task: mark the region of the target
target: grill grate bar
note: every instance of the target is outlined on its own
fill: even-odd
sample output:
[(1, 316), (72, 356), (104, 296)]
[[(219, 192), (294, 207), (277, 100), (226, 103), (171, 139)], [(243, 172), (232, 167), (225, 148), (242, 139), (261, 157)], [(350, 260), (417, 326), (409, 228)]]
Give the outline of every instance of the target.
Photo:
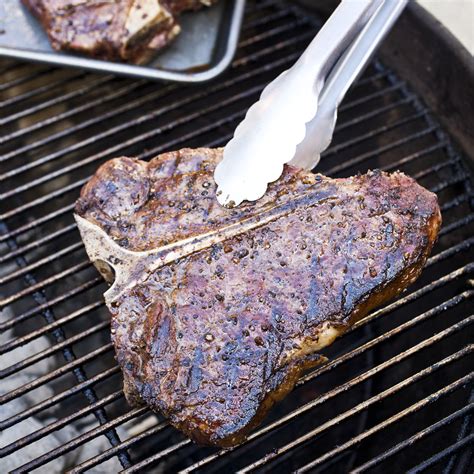
[(149, 409), (145, 407), (136, 408), (123, 415), (118, 417), (113, 420), (101, 425), (94, 429), (82, 435), (81, 435), (69, 442), (64, 444), (57, 448), (11, 471), (11, 474), (15, 474), (26, 473), (43, 465), (57, 457), (73, 450), (90, 440), (104, 433), (108, 430), (112, 429), (128, 421), (145, 413)]
[(392, 171), (397, 169), (401, 166), (412, 162), (417, 159), (427, 155), (433, 152), (441, 149), (447, 146), (447, 142), (439, 142), (422, 150), (412, 153), (398, 160), (387, 166), (381, 167), (382, 170), (387, 171)]
[(27, 435), (8, 445), (0, 449), (0, 457), (6, 456), (48, 435), (81, 418), (90, 414), (95, 410), (102, 408), (111, 403), (123, 397), (123, 392), (120, 390), (102, 398), (94, 403), (83, 408), (66, 417), (59, 419), (40, 429)]
[[(138, 159), (148, 159), (173, 147), (177, 146), (179, 144), (196, 137), (203, 133), (220, 128), (231, 123), (245, 115), (245, 110), (241, 110), (229, 115), (222, 119), (208, 125), (201, 127), (196, 130), (180, 136), (179, 138), (168, 141), (157, 147), (150, 149), (145, 152), (138, 155)], [(233, 135), (232, 133), (228, 135), (219, 137), (218, 141), (221, 142), (225, 141)], [(205, 144), (211, 147), (215, 146), (216, 141)]]
[[(450, 166), (457, 165), (460, 161), (460, 157), (454, 157), (449, 159), (446, 161), (440, 162), (434, 165), (428, 167), (418, 172), (413, 174), (412, 177), (417, 180), (420, 180), (432, 173), (436, 173), (445, 168), (449, 165)], [(458, 176), (464, 180), (468, 177), (462, 174)]]
[[(428, 263), (427, 261), (426, 267), (429, 267), (440, 262), (440, 261), (448, 258), (460, 252), (464, 251), (468, 249), (474, 245), (474, 237), (464, 240), (458, 244), (447, 249), (429, 258)], [(473, 267), (469, 263), (466, 267), (462, 267), (467, 269), (467, 271), (472, 271)]]
[[(404, 98), (393, 102), (384, 106), (373, 109), (369, 112), (359, 115), (354, 118), (341, 123), (337, 123), (335, 128), (335, 132), (338, 132), (354, 125), (358, 125), (368, 119), (373, 118), (379, 115), (393, 110), (401, 106), (409, 104), (414, 101), (414, 97), (412, 96), (410, 97)], [(360, 85), (359, 81), (357, 84)]]
[(373, 72), (370, 76), (366, 77), (359, 78), (356, 82), (351, 85), (351, 90), (358, 87), (367, 85), (375, 81), (386, 78), (389, 74), (387, 70), (382, 70), (384, 71), (378, 71), (374, 73)]
[(61, 402), (74, 395), (95, 385), (120, 372), (120, 369), (117, 365), (104, 371), (97, 375), (75, 385), (71, 388), (49, 398), (7, 419), (0, 421), (0, 430), (6, 429), (56, 404)]
[(41, 102), (41, 103), (6, 117), (0, 119), (0, 127), (17, 120), (36, 113), (48, 108), (54, 106), (78, 96), (79, 96), (101, 85), (109, 80), (113, 76), (103, 76), (89, 82), (88, 85), (46, 101)]
[[(0, 84), (0, 93), (8, 89), (22, 84), (30, 80), (33, 80), (44, 75), (50, 74), (54, 70), (50, 69), (39, 71), (35, 71), (31, 74), (21, 77), (12, 80), (2, 84)], [(27, 65), (23, 66), (27, 69), (29, 69)]]
[[(454, 178), (448, 179), (439, 183), (439, 184), (431, 188), (432, 192), (437, 193), (439, 193), (445, 189), (456, 184), (463, 183), (464, 183), (469, 179), (469, 175), (466, 174), (466, 173), (462, 173), (460, 174)], [(456, 161), (452, 161), (451, 163), (456, 164)]]
[[(234, 70), (247, 65), (258, 60), (262, 60), (263, 58), (271, 53), (274, 53), (288, 47), (293, 47), (297, 44), (303, 42), (307, 42), (312, 36), (311, 32), (307, 32), (291, 38), (280, 41), (276, 44), (270, 47), (260, 49), (260, 50), (243, 57), (238, 58), (233, 61), (231, 66)], [(295, 58), (299, 57), (299, 53), (293, 53), (291, 56)], [(251, 71), (247, 73), (251, 75)]]
[(114, 456), (122, 449), (128, 449), (140, 441), (158, 433), (164, 429), (170, 426), (168, 422), (164, 421), (141, 433), (125, 441), (114, 447), (110, 448), (106, 451), (76, 466), (67, 473), (70, 474), (78, 474), (84, 472), (97, 465), (104, 462)]
[(402, 450), (413, 445), (417, 442), (436, 431), (447, 426), (467, 414), (472, 412), (474, 409), (474, 403), (470, 403), (462, 408), (427, 428), (423, 429), (407, 439), (399, 443), (387, 451), (351, 471), (351, 474), (357, 474), (367, 470), (376, 466)]
[(25, 232), (29, 231), (38, 226), (47, 222), (63, 215), (68, 212), (72, 211), (74, 207), (74, 203), (73, 203), (52, 212), (21, 226), (13, 230), (3, 233), (3, 235), (0, 235), (0, 242), (6, 241), (11, 239)]
[(49, 373), (39, 377), (31, 382), (25, 384), (1, 396), (0, 397), (0, 404), (6, 403), (23, 395), (54, 379), (66, 374), (75, 368), (79, 367), (97, 357), (113, 349), (113, 343), (108, 343), (81, 357), (74, 359), (70, 362)]
[(474, 213), (472, 213), (465, 216), (465, 217), (443, 227), (440, 231), (438, 235), (441, 237), (458, 229), (468, 225), (469, 224), (474, 221)]
[[(0, 216), (0, 220), (6, 220), (13, 217), (16, 217), (20, 214), (37, 206), (44, 204), (69, 192), (76, 189), (86, 183), (90, 176), (81, 179), (59, 189), (49, 193), (45, 194), (38, 198), (24, 204)], [(68, 206), (72, 209), (73, 205)], [(0, 198), (3, 199), (3, 194)]]
[[(85, 111), (108, 102), (129, 93), (146, 83), (145, 81), (139, 81), (130, 84), (111, 93), (94, 100), (90, 101), (85, 104), (75, 107), (63, 112), (39, 121), (23, 128), (15, 131), (0, 138), (0, 145), (4, 144), (12, 140), (41, 129)], [(50, 142), (48, 137), (23, 147), (18, 150), (14, 150), (2, 156), (2, 160), (6, 161), (13, 158), (21, 153), (25, 153)], [(102, 86), (107, 85), (112, 82), (113, 77), (109, 80), (100, 85)], [(52, 136), (56, 137), (57, 133)]]
[(120, 474), (131, 474), (140, 471), (144, 467), (160, 459), (165, 457), (173, 452), (178, 450), (192, 443), (188, 438), (182, 441), (144, 460), (128, 468), (121, 471)]
[(9, 98), (2, 101), (0, 101), (0, 108), (6, 107), (31, 98), (54, 89), (55, 88), (63, 83), (64, 80), (78, 80), (83, 78), (87, 75), (84, 73), (77, 74), (77, 73), (68, 77), (53, 81), (47, 84)]
[(85, 315), (94, 310), (104, 305), (103, 300), (87, 305), (72, 313), (47, 325), (24, 336), (13, 339), (0, 346), (0, 355), (26, 344), (37, 338), (78, 318)]
[(44, 280), (40, 282), (34, 284), (0, 301), (0, 309), (1, 309), (22, 298), (46, 287), (65, 277), (75, 273), (91, 265), (89, 261), (84, 261), (79, 263)]
[(81, 293), (103, 282), (102, 277), (96, 277), (75, 287), (69, 291), (53, 299), (39, 305), (11, 319), (0, 324), (0, 331), (5, 331), (37, 314)]
[(422, 117), (427, 111), (422, 112), (417, 112), (387, 125), (382, 126), (372, 130), (364, 134), (359, 135), (353, 138), (339, 144), (331, 147), (325, 152), (324, 156), (325, 158), (329, 156), (333, 155), (345, 149), (368, 139), (373, 138), (385, 132), (389, 131), (402, 125), (404, 125)]
[(52, 255), (36, 261), (25, 266), (5, 276), (0, 278), (0, 285), (3, 285), (23, 276), (28, 273), (40, 267), (50, 263), (61, 258), (65, 255), (69, 254), (83, 247), (82, 242), (77, 242), (57, 251), (57, 252)]
[[(461, 160), (454, 158), (452, 158), (447, 161), (441, 162), (436, 165), (432, 166), (421, 172), (413, 174), (413, 179), (420, 180), (432, 174), (436, 174), (440, 171), (449, 167), (455, 167)], [(446, 180), (431, 188), (431, 191), (435, 193), (439, 193), (445, 189), (456, 184), (461, 183), (465, 183), (468, 178), (470, 177), (466, 174), (462, 173), (454, 178)]]
[(218, 147), (223, 146), (232, 138), (233, 134), (234, 133), (228, 133), (230, 134), (223, 135), (217, 139), (211, 142), (209, 146), (212, 147)]
[[(343, 451), (373, 434), (381, 430), (407, 416), (416, 412), (466, 384), (474, 379), (474, 372), (463, 377), (412, 405), (406, 409), (399, 412), (395, 415), (380, 423), (356, 437), (308, 464), (296, 471), (302, 473), (307, 472), (311, 469)], [(432, 366), (414, 376), (418, 379), (425, 376), (433, 371)], [(387, 396), (392, 394), (392, 390), (388, 390), (372, 398), (378, 401), (381, 397), (381, 395), (387, 393)], [(439, 362), (442, 363), (447, 360), (451, 361), (454, 356), (464, 351), (462, 350), (453, 355)], [(309, 432), (305, 437), (307, 440), (315, 436)], [(405, 386), (408, 382), (404, 381), (396, 385)], [(369, 406), (371, 399), (361, 404)], [(471, 353), (474, 346), (471, 346), (470, 351)], [(246, 469), (240, 472), (249, 472)], [(297, 439), (293, 444), (299, 443)], [(319, 432), (319, 428), (313, 432)], [(265, 458), (267, 463), (269, 459)]]
[(474, 441), (474, 432), (466, 437), (460, 440), (449, 447), (433, 456), (429, 459), (421, 464), (409, 470), (407, 474), (416, 474), (424, 471), (430, 467), (436, 464), (449, 455), (454, 453), (465, 447), (467, 445), (472, 447), (472, 443), (470, 443)]
[[(114, 91), (110, 94), (98, 98), (83, 105), (76, 107), (25, 128), (6, 136), (0, 138), (0, 145), (12, 139), (48, 126), (65, 119), (126, 95), (147, 83), (143, 80), (138, 82), (127, 85)], [(122, 111), (131, 110), (127, 107), (132, 103), (130, 102), (121, 107), (113, 109), (108, 113), (83, 121), (76, 125), (52, 134), (49, 134), (45, 137), (30, 144), (15, 149), (10, 152), (3, 155), (2, 160), (7, 161), (21, 155), (59, 139), (66, 137), (92, 125), (97, 124), (107, 119), (116, 115)], [(13, 176), (28, 169), (24, 165), (9, 172), (5, 173), (0, 177), (0, 181)], [(147, 96), (150, 100), (154, 97)]]
[(79, 80), (86, 76), (84, 73), (71, 75), (70, 77), (62, 78), (39, 87), (17, 95), (4, 100), (0, 100), (0, 108), (7, 107), (23, 100), (31, 99), (31, 98), (44, 93), (52, 90), (56, 87), (62, 84), (64, 80), (70, 81)]
[(412, 134), (407, 135), (403, 138), (389, 143), (373, 151), (367, 152), (345, 161), (339, 165), (335, 166), (327, 171), (326, 173), (331, 176), (342, 172), (355, 165), (359, 165), (365, 161), (380, 154), (406, 144), (434, 132), (439, 127), (438, 125), (434, 125)]
[(389, 93), (401, 90), (405, 85), (405, 81), (400, 81), (385, 87), (377, 92), (371, 93), (365, 96), (355, 100), (348, 102), (342, 103), (340, 107), (338, 107), (338, 113), (347, 111), (356, 107), (364, 104), (376, 98), (382, 97)]
[(0, 263), (3, 263), (19, 255), (23, 255), (27, 252), (47, 244), (55, 239), (64, 235), (76, 229), (76, 224), (74, 223), (63, 227), (41, 238), (23, 246), (16, 249), (0, 257)]
[(440, 206), (441, 211), (443, 212), (454, 208), (461, 205), (466, 202), (473, 198), (473, 194), (468, 192), (457, 196), (456, 197)]
[[(443, 338), (440, 334), (447, 335), (456, 332), (474, 320), (472, 315), (468, 322), (462, 321), (458, 323), (430, 338), (425, 340), (418, 344), (364, 373), (309, 402), (272, 423), (252, 433), (248, 437), (240, 446), (242, 446), (275, 430), (292, 421), (297, 417), (322, 404), (340, 394), (389, 367), (398, 363), (417, 352), (437, 342)], [(184, 472), (190, 472), (207, 464), (238, 448), (238, 447), (231, 448), (219, 451), (201, 460), (187, 468)], [(323, 369), (330, 364), (332, 369), (341, 363), (335, 364), (333, 363), (345, 357), (345, 355), (336, 359), (331, 363), (321, 367)], [(461, 357), (471, 352), (474, 346), (463, 350)], [(296, 386), (301, 385), (309, 380), (316, 378), (314, 376), (310, 379), (306, 380), (304, 378), (299, 380)], [(322, 370), (317, 375), (321, 375), (324, 371)]]
[(452, 209), (465, 203), (468, 199), (473, 197), (466, 193), (440, 206), (440, 209), (442, 213)]
[(12, 374), (34, 364), (35, 363), (47, 358), (66, 347), (76, 343), (84, 339), (89, 336), (109, 327), (109, 321), (105, 321), (95, 325), (80, 333), (53, 345), (48, 348), (22, 360), (0, 371), (0, 379)]
[[(248, 38), (244, 39), (239, 42), (239, 48), (247, 47), (261, 41), (283, 33), (287, 33), (289, 30), (293, 30), (294, 28), (305, 24), (307, 22), (303, 19), (297, 19), (286, 22), (282, 25), (272, 28)], [(256, 26), (260, 26), (264, 23), (267, 23), (266, 19), (258, 19)], [(235, 61), (241, 61), (240, 58)], [(233, 61), (232, 65), (236, 64)]]

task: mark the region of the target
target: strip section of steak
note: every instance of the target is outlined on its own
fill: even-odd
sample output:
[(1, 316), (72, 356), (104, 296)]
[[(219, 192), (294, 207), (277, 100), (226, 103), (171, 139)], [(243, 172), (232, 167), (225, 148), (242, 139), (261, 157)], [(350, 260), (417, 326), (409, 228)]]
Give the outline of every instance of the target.
[(145, 404), (169, 417), (170, 422), (200, 444), (227, 446), (238, 444), (263, 417), (274, 403), (290, 392), (301, 373), (324, 360), (319, 351), (372, 309), (399, 294), (418, 277), (436, 239), (441, 220), (436, 196), (402, 173), (373, 172), (344, 179), (332, 179), (287, 167), (279, 181), (272, 183), (263, 199), (231, 209), (222, 208), (216, 200), (213, 170), (222, 156), (222, 149), (185, 149), (155, 157), (149, 163), (124, 157), (107, 161), (84, 187), (75, 209), (76, 219), (89, 256), (112, 287), (104, 294), (112, 317), (111, 329), (117, 357), (123, 372), (125, 394), (131, 405)]
[(125, 61), (141, 64), (147, 61), (159, 50), (168, 44), (181, 30), (175, 17), (183, 11), (196, 9), (203, 5), (210, 5), (214, 0), (21, 0), (40, 21), (48, 34), (52, 47), (57, 50), (69, 50), (102, 59)]

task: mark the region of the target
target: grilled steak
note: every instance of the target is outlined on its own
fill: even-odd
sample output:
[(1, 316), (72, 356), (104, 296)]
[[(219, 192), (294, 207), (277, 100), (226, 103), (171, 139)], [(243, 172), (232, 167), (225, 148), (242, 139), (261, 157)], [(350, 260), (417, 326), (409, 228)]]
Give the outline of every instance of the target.
[(379, 171), (344, 179), (334, 179), (286, 168), (281, 179), (270, 185), (267, 194), (257, 202), (230, 209), (220, 207), (215, 197), (214, 169), (223, 152), (219, 149), (187, 149), (158, 156), (148, 163), (130, 158), (119, 158), (106, 162), (83, 188), (74, 212), (89, 256), (108, 281), (116, 280), (104, 296), (112, 317), (112, 337), (123, 373), (125, 394), (130, 404), (145, 404), (166, 415), (173, 424), (199, 443), (226, 446), (237, 444), (274, 404), (291, 390), (302, 371), (322, 361), (319, 351), (374, 307), (394, 297), (418, 277), (434, 243), (441, 221), (436, 196), (402, 173), (387, 174)]
[(180, 29), (176, 21), (176, 15), (184, 10), (195, 9), (204, 4), (209, 5), (213, 0), (21, 0), (38, 18), (47, 32), (53, 48), (60, 50), (68, 50), (90, 55), (97, 58), (142, 63), (167, 44), (179, 33)]

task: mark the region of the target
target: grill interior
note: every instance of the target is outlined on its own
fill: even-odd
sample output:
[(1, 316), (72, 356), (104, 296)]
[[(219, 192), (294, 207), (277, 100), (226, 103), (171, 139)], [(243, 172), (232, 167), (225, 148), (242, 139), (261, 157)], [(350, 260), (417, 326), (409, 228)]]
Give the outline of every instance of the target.
[(318, 29), (320, 21), (290, 5), (261, 1), (248, 4), (238, 53), (230, 70), (216, 82), (198, 87), (160, 84), (2, 60), (0, 75), (0, 264), (0, 344), (1, 455), (12, 472), (27, 472), (36, 469), (107, 472), (219, 472), (223, 470), (268, 472), (343, 472), (384, 471), (396, 463), (399, 472), (472, 472), (473, 347), (472, 336), (474, 281), (474, 203), (469, 174), (462, 157), (432, 114), (404, 80), (375, 59), (341, 105), (334, 141), (317, 170), (330, 176), (347, 176), (370, 169), (403, 170), (439, 196), (444, 222), (438, 242), (422, 276), (402, 297), (367, 317), (325, 351), (330, 362), (303, 377), (296, 388), (250, 436), (245, 444), (229, 451), (198, 447), (146, 408), (131, 409), (123, 399), (122, 380), (109, 338), (109, 317), (101, 296), (107, 287), (88, 261), (71, 213), (78, 191), (100, 164), (111, 157), (127, 155), (148, 159), (159, 153), (180, 147), (223, 146), (267, 82), (293, 63)]

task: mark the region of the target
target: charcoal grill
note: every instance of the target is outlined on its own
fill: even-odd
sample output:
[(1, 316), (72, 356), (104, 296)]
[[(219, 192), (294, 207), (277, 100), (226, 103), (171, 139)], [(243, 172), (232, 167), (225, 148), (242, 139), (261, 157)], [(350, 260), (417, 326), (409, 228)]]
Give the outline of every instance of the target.
[(410, 5), (379, 54), (347, 96), (340, 110), (334, 142), (324, 155), (318, 170), (331, 176), (346, 176), (369, 169), (402, 170), (439, 195), (444, 225), (427, 267), (417, 283), (394, 302), (370, 314), (324, 352), (330, 362), (303, 376), (295, 389), (241, 447), (227, 451), (198, 447), (146, 408), (131, 409), (124, 400), (121, 375), (115, 361), (109, 335), (109, 318), (101, 296), (106, 286), (88, 261), (71, 213), (81, 186), (102, 162), (117, 155), (134, 155), (146, 160), (161, 152), (186, 146), (222, 146), (266, 83), (294, 62), (314, 35), (332, 2), (322, 3), (317, 13), (296, 5), (262, 0), (248, 4), (237, 57), (226, 74), (213, 83), (202, 86), (174, 86), (4, 60), (0, 61), (0, 248), (1, 406), (0, 464), (17, 473), (34, 471), (109, 472), (291, 472), (433, 472), (460, 473), (473, 471), (473, 392), (474, 198), (471, 183), (474, 146), (470, 129), (474, 115), (471, 87), (474, 76), (472, 61), (453, 38), (416, 5)]

